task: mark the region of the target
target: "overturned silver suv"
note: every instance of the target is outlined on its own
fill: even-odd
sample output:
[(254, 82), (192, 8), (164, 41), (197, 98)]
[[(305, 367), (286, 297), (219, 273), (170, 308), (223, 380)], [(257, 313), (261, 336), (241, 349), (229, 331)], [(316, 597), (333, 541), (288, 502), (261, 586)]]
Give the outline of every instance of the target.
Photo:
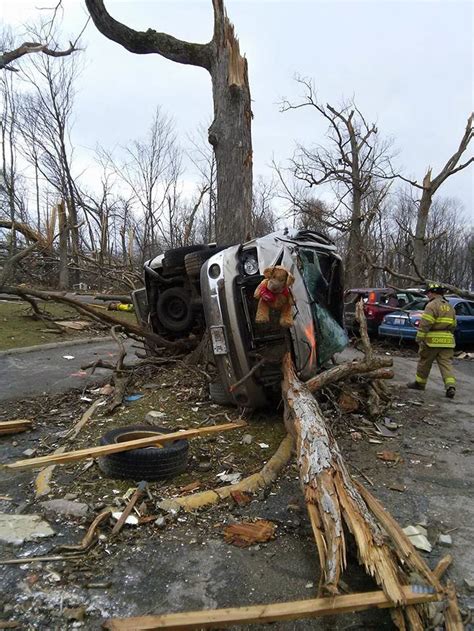
[[(343, 327), (343, 276), (342, 263), (333, 242), (318, 232), (285, 229), (245, 243), (223, 248), (212, 245), (172, 249), (145, 264), (145, 288), (131, 294), (141, 324), (172, 340), (192, 334), (202, 335), (208, 330), (219, 377), (218, 381), (210, 385), (211, 399), (220, 404), (234, 404), (241, 407), (260, 408), (279, 400), (281, 379), (281, 359), (286, 350), (291, 352), (300, 378), (306, 380), (318, 373), (335, 353), (341, 351), (348, 342)], [(257, 324), (255, 318), (258, 305), (253, 293), (263, 278), (263, 271), (276, 265), (285, 267), (295, 279), (291, 287), (293, 307), (293, 324), (288, 330), (280, 326), (278, 313), (271, 311), (270, 322)]]

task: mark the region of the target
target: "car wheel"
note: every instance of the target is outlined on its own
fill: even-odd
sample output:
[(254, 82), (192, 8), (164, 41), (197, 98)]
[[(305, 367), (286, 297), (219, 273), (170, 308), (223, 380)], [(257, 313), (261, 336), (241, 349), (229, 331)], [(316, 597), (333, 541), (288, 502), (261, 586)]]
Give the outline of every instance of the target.
[(228, 405), (232, 403), (232, 398), (222, 382), (220, 381), (217, 381), (209, 383), (209, 391), (210, 399), (215, 403), (219, 405)]
[(194, 318), (189, 292), (180, 287), (172, 287), (160, 293), (157, 305), (157, 315), (162, 325), (171, 332), (181, 333), (187, 331), (192, 326)]
[(207, 249), (205, 245), (199, 244), (197, 245), (188, 246), (172, 249), (167, 251), (164, 256), (163, 263), (163, 268), (167, 268), (184, 267), (184, 259), (186, 255), (195, 252)]
[(200, 275), (200, 271), (203, 264), (212, 256), (218, 252), (225, 250), (227, 246), (221, 247), (207, 248), (204, 250), (195, 252), (185, 255), (184, 261), (186, 272), (190, 279), (198, 279)]
[[(187, 469), (189, 445), (188, 441), (184, 439), (179, 439), (169, 443), (164, 443), (162, 447), (149, 447), (111, 454), (98, 458), (98, 466), (107, 477), (122, 479), (154, 481), (178, 475)], [(147, 425), (132, 425), (112, 430), (106, 433), (100, 440), (100, 445), (110, 445), (140, 438), (144, 438), (155, 434), (172, 433), (170, 429), (159, 427), (152, 428)]]

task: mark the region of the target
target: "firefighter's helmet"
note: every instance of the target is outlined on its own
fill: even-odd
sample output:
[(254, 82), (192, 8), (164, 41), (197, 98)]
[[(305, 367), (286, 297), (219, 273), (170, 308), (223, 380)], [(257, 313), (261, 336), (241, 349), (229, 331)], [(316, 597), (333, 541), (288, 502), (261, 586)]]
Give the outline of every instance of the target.
[(443, 295), (447, 291), (445, 287), (443, 285), (436, 283), (428, 283), (425, 289), (425, 293), (429, 292), (438, 294)]

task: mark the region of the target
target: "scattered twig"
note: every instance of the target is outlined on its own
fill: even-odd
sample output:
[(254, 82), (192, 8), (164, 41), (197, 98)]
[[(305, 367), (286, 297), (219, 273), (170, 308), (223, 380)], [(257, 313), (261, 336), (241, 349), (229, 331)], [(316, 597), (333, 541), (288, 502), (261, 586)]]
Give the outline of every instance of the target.
[(233, 392), (241, 385), (246, 381), (265, 364), (268, 360), (265, 358), (261, 358), (250, 370), (246, 375), (236, 382), (229, 387), (229, 392)]
[(63, 545), (59, 546), (57, 550), (84, 552), (88, 550), (97, 540), (96, 535), (96, 531), (99, 525), (109, 517), (111, 513), (111, 509), (107, 508), (98, 515), (96, 517), (91, 524), (86, 534), (82, 540), (80, 544)]
[(0, 559), (0, 565), (11, 565), (26, 564), (38, 562), (67, 561), (66, 560), (80, 559), (81, 555), (76, 554), (64, 555), (58, 555), (31, 557), (20, 558), (6, 559)]
[(372, 480), (361, 470), (355, 465), (352, 463), (350, 463), (350, 466), (358, 473), (372, 486), (374, 486), (374, 484)]

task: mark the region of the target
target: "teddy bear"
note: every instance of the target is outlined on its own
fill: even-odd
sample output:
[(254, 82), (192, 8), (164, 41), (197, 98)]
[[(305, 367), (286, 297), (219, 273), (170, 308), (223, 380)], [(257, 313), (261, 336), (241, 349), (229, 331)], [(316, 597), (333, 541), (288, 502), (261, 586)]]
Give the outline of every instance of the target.
[(270, 319), (270, 308), (280, 311), (280, 318), (279, 322), (282, 327), (288, 328), (293, 325), (293, 321), (292, 306), (294, 302), (289, 288), (293, 285), (295, 279), (291, 273), (284, 267), (280, 265), (276, 265), (265, 269), (263, 273), (264, 279), (257, 287), (254, 293), (254, 297), (259, 300), (256, 315), (255, 323), (267, 323)]

